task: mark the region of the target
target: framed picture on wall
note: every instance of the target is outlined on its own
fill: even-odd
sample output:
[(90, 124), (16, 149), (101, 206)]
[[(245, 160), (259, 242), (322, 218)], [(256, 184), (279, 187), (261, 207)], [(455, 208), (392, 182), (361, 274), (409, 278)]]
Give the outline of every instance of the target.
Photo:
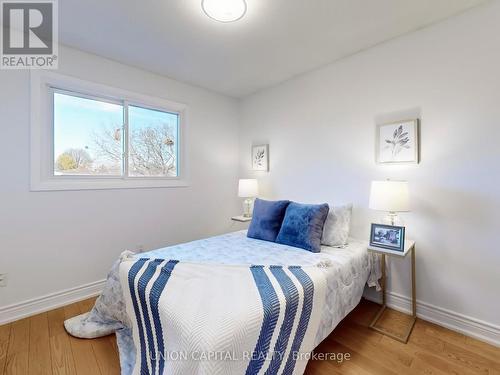
[(258, 145), (252, 146), (252, 170), (257, 171), (269, 171), (269, 145)]
[(376, 128), (376, 161), (380, 164), (393, 164), (418, 163), (420, 158), (419, 151), (419, 119), (412, 119), (385, 124), (379, 124)]

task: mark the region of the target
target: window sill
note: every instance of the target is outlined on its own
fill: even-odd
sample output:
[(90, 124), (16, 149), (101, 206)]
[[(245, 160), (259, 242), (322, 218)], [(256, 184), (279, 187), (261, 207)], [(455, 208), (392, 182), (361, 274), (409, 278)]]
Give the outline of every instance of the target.
[(77, 190), (92, 190), (115, 189), (128, 189), (151, 188), (171, 188), (188, 187), (189, 185), (188, 181), (184, 179), (160, 179), (139, 178), (135, 179), (107, 178), (89, 178), (81, 179), (73, 178), (67, 179), (49, 178), (45, 180), (31, 181), (31, 191), (54, 191)]

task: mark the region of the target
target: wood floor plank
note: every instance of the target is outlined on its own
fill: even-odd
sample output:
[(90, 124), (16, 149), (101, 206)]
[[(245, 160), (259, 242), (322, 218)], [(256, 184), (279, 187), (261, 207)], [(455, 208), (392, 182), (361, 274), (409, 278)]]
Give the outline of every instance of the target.
[(351, 353), (349, 352), (349, 358), (340, 361), (339, 353), (343, 356), (346, 356), (345, 348), (340, 345), (332, 339), (326, 339), (322, 344), (317, 347), (314, 351), (318, 353), (332, 354), (332, 353), (337, 355), (336, 360), (332, 360), (331, 358), (323, 360), (311, 360), (308, 366), (308, 375), (313, 375), (326, 373), (348, 375), (371, 375), (372, 373), (359, 366), (357, 363), (350, 358)]
[(9, 343), (7, 351), (7, 355), (4, 373), (7, 375), (15, 375), (20, 374), (25, 375), (28, 373), (29, 365), (29, 334), (30, 326), (29, 317), (12, 323), (11, 325)]
[(336, 368), (336, 372), (342, 375), (372, 375), (374, 374), (370, 371), (360, 366), (355, 362), (354, 361), (350, 361), (345, 363), (344, 363)]
[(438, 349), (439, 345), (435, 348), (430, 347), (426, 349), (421, 346), (413, 344), (410, 340), (406, 345), (387, 336), (383, 336), (380, 342), (380, 349), (383, 351), (390, 351), (411, 357), (412, 359), (411, 370), (419, 374), (449, 374), (472, 375), (477, 373), (461, 366), (441, 356)]
[(471, 375), (475, 373), (461, 367), (443, 358), (431, 350), (425, 350), (420, 347), (416, 346), (411, 343), (405, 344), (399, 342), (385, 335), (380, 342), (380, 349), (383, 351), (392, 351), (401, 355), (409, 356), (413, 359), (410, 367), (416, 374), (452, 374)]
[(36, 315), (30, 318), (29, 355), (29, 375), (47, 375), (52, 374), (52, 370), (50, 350), (48, 316), (47, 312), (42, 314)]
[(455, 344), (452, 344), (436, 337), (431, 336), (425, 333), (425, 327), (426, 323), (418, 320), (415, 326), (417, 328), (412, 334), (410, 338), (409, 343), (431, 352), (466, 370), (468, 369), (480, 374), (490, 374), (490, 369), (494, 369), (498, 370), (498, 364), (479, 354), (463, 348)]
[(90, 311), (93, 307), (95, 303), (96, 297), (94, 298), (89, 299), (82, 301), (81, 300), (78, 304), (80, 311), (80, 313), (86, 313)]
[(66, 333), (64, 326), (64, 321), (66, 318), (65, 312), (65, 308), (63, 307), (56, 309), (48, 312), (49, 332), (50, 337), (53, 337), (62, 334)]
[(373, 343), (379, 352), (392, 356), (393, 359), (405, 366), (410, 367), (414, 357), (414, 351), (407, 351), (407, 345), (383, 335), (380, 333), (347, 320), (344, 324), (348, 329), (347, 333), (357, 339)]
[(70, 337), (69, 340), (77, 374), (85, 375), (90, 374), (94, 374), (96, 375), (101, 374), (97, 361), (96, 357), (93, 350), (91, 340), (74, 338), (75, 337)]
[(13, 354), (24, 351), (28, 352), (29, 348), (29, 334), (30, 324), (29, 317), (12, 323), (8, 348), (8, 354)]
[(352, 351), (362, 352), (365, 357), (377, 363), (381, 366), (387, 367), (395, 371), (399, 374), (410, 374), (414, 372), (410, 368), (412, 360), (411, 356), (393, 352), (394, 351), (381, 350), (378, 342), (371, 342), (365, 338), (372, 333), (367, 330), (365, 335), (361, 334), (360, 332), (346, 326), (344, 329), (337, 331), (333, 339), (338, 342), (344, 345)]
[(108, 336), (107, 337), (113, 348), (113, 349), (118, 357), (119, 359), (119, 350), (117, 345), (116, 336), (117, 335), (113, 334)]
[(71, 375), (76, 373), (76, 369), (71, 348), (70, 340), (69, 336), (65, 332), (50, 337), (50, 349), (51, 355), (52, 371), (54, 375)]
[(91, 340), (92, 345), (101, 374), (106, 375), (120, 374), (119, 357), (117, 352), (113, 346), (113, 344), (109, 337), (103, 337)]
[(68, 307), (62, 307), (48, 312), (50, 351), (51, 355), (52, 371), (54, 375), (65, 375), (76, 374), (76, 369), (71, 348), (70, 337), (66, 332), (64, 328), (64, 321), (73, 314), (77, 315), (76, 309)]
[(438, 368), (434, 366), (430, 366), (429, 363), (418, 358), (414, 358), (412, 362), (411, 368), (412, 370), (415, 374), (424, 375), (448, 375), (452, 374), (459, 375), (457, 374), (463, 375), (465, 375), (464, 374), (457, 372), (447, 372)]
[(383, 329), (389, 333), (400, 337), (404, 337), (408, 327), (411, 323), (412, 317), (406, 314), (390, 309), (385, 309), (383, 313), (380, 317), (376, 325), (377, 328)]
[(415, 354), (415, 359), (420, 367), (425, 364), (426, 371), (430, 369), (436, 372), (447, 374), (474, 375), (479, 374), (484, 374), (484, 372), (472, 370), (463, 366), (458, 365), (452, 361), (447, 360), (438, 354), (427, 351), (417, 351)]
[[(309, 362), (304, 373), (304, 375), (335, 375), (342, 374), (338, 369), (325, 361), (309, 361)], [(322, 363), (325, 362), (327, 363)]]
[(366, 341), (374, 345), (378, 345), (384, 336), (380, 333), (367, 327), (358, 324), (350, 321), (343, 321), (335, 330), (335, 332), (340, 332), (347, 331), (350, 335), (354, 335), (356, 337), (361, 340)]
[(24, 352), (18, 352), (13, 354), (9, 354), (6, 361), (4, 373), (6, 375), (27, 375), (29, 367), (29, 363), (28, 352), (26, 351)]
[(500, 364), (500, 347), (496, 347), (486, 343), (470, 337), (465, 337), (465, 345), (464, 347), (479, 353), (484, 356), (492, 360), (498, 364)]
[(362, 299), (361, 303), (348, 315), (349, 321), (359, 324), (363, 326), (367, 327), (373, 319), (380, 307), (376, 304)]
[(0, 374), (3, 374), (4, 372), (7, 356), (7, 352), (9, 344), (10, 337), (11, 325), (9, 324), (5, 324), (7, 325), (0, 326)]
[[(96, 357), (93, 350), (91, 340), (87, 339), (80, 339), (68, 335), (70, 345), (77, 374), (85, 375), (89, 374), (93, 374), (97, 375), (101, 373), (98, 366)], [(80, 303), (79, 302), (66, 306), (64, 309), (66, 319), (82, 314), (81, 313)]]
[(432, 323), (424, 321), (420, 321), (419, 324), (423, 329), (423, 330), (427, 335), (438, 338), (444, 341), (462, 346), (466, 344), (466, 336), (460, 333), (456, 332), (450, 330)]
[[(335, 337), (330, 338), (332, 339), (327, 339), (326, 346), (333, 350), (337, 350), (343, 353), (350, 353), (351, 361), (356, 363), (356, 365), (360, 367), (364, 370), (372, 374), (379, 375), (399, 375), (399, 373), (389, 367), (379, 363), (366, 356), (362, 349), (358, 348), (354, 349), (346, 346), (341, 343), (342, 342), (337, 341)], [(347, 362), (342, 364), (342, 368)]]
[(78, 302), (65, 306), (64, 309), (64, 319), (68, 319), (81, 314), (81, 310), (80, 309), (79, 304)]
[(445, 352), (448, 357), (459, 362), (464, 366), (477, 371), (481, 373), (490, 373), (492, 369), (500, 371), (500, 365), (492, 361), (477, 353), (471, 352), (473, 351), (463, 349), (458, 346), (449, 343), (445, 343)]
[(466, 336), (460, 333), (439, 326), (431, 322), (421, 321), (420, 323), (424, 329), (425, 334), (426, 334), (444, 341), (458, 346), (465, 350), (473, 352), (494, 362), (500, 364), (500, 348), (495, 347), (486, 343), (480, 341)]

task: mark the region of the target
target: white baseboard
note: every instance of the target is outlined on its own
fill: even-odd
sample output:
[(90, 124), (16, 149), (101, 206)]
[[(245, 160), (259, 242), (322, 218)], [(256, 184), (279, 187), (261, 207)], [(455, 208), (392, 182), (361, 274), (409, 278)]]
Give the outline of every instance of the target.
[(50, 294), (0, 308), (0, 325), (8, 323), (60, 307), (92, 297), (99, 295), (102, 292), (106, 279), (101, 280), (73, 288)]
[[(417, 301), (417, 316), (422, 319), (431, 322), (449, 329), (491, 344), (500, 348), (500, 327), (474, 318), (426, 303), (427, 302)], [(399, 311), (406, 313), (411, 313), (411, 298), (392, 292), (387, 292), (386, 296), (387, 300), (387, 306)], [(381, 303), (381, 298), (379, 299), (365, 294), (365, 298), (374, 302)]]

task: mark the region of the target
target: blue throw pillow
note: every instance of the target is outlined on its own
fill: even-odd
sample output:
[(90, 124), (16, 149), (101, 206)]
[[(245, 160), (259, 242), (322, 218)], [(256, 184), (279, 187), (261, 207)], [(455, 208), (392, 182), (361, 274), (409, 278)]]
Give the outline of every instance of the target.
[(255, 200), (252, 220), (247, 233), (247, 237), (274, 242), (280, 230), (287, 207), (291, 201), (286, 200), (274, 201), (263, 200), (258, 198)]
[(303, 204), (292, 202), (287, 207), (284, 219), (279, 233), (275, 242), (287, 245), (301, 248), (316, 253), (321, 251), (321, 240), (323, 231), (323, 227), (329, 211), (329, 204)]

